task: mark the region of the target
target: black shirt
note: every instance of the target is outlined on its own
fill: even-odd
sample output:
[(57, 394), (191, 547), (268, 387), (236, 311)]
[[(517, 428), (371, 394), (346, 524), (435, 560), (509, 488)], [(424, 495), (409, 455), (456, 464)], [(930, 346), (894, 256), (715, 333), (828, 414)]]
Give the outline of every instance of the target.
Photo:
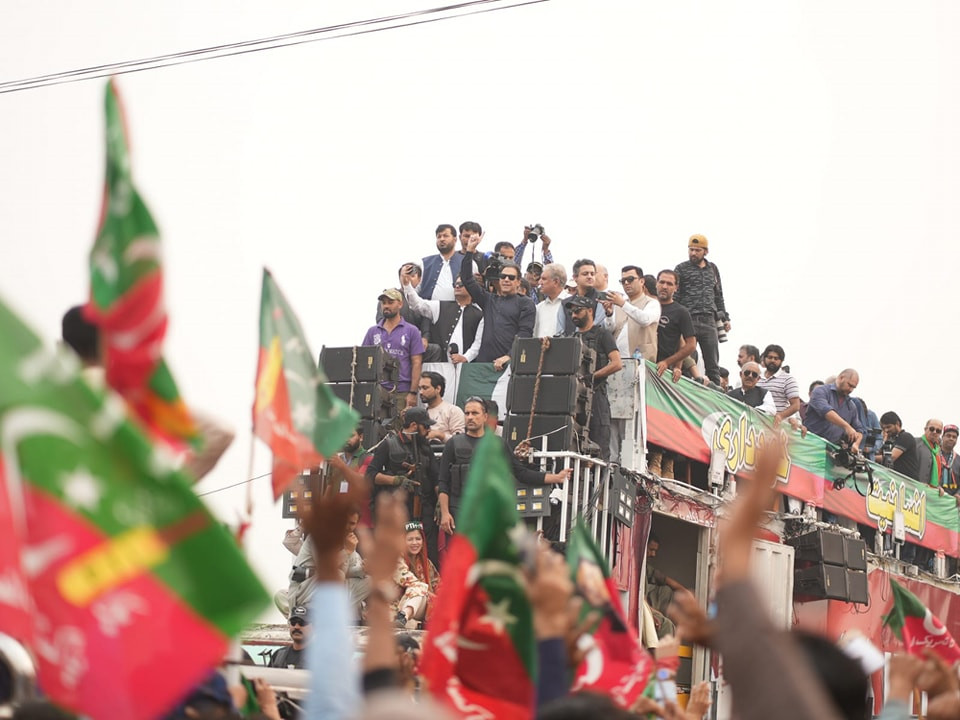
[(295, 649), (292, 645), (283, 648), (274, 654), (269, 667), (278, 668), (285, 668), (293, 667), (299, 669), (307, 669), (306, 656), (306, 647), (300, 650)]
[(661, 305), (661, 314), (657, 333), (658, 337), (658, 347), (657, 362), (664, 360), (677, 352), (680, 347), (680, 338), (690, 338), (695, 336), (692, 319), (688, 310), (678, 303), (674, 302)]
[(893, 462), (893, 469), (915, 480), (919, 480), (919, 456), (917, 452), (917, 440), (908, 432), (902, 429), (893, 440), (894, 448), (899, 448), (904, 452)]
[(484, 326), (480, 349), (475, 362), (492, 362), (498, 358), (509, 354), (515, 337), (532, 337), (536, 313), (534, 302), (528, 297), (521, 295), (504, 296), (488, 292), (477, 283), (473, 275), (474, 253), (467, 253), (462, 264), (460, 277), (465, 288), (479, 307), (484, 311)]
[[(599, 371), (610, 363), (609, 355), (611, 351), (619, 350), (610, 330), (595, 324), (590, 330), (577, 333), (586, 346), (596, 351), (596, 361), (595, 370)], [(593, 388), (598, 389), (605, 387), (606, 378), (602, 378), (593, 382)]]
[[(451, 494), (451, 466), (456, 464), (456, 456), (453, 442), (448, 441), (445, 446), (440, 463), (439, 480), (437, 487), (437, 493), (447, 494), (450, 509), (458, 508), (461, 497)], [(544, 485), (546, 473), (535, 470), (522, 462), (510, 449), (505, 439), (501, 438), (503, 450), (510, 462), (513, 475), (516, 481), (528, 485)], [(477, 444), (483, 438), (465, 434), (461, 437), (466, 439), (475, 451)], [(488, 429), (484, 432), (493, 432)]]

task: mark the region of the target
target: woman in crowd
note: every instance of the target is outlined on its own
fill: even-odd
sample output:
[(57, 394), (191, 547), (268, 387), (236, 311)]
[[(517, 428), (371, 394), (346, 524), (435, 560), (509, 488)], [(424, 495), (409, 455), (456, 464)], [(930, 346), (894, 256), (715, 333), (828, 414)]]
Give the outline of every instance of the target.
[(434, 596), (439, 585), (440, 574), (427, 557), (425, 538), (421, 522), (409, 522), (405, 528), (406, 551), (398, 563), (394, 579), (402, 594), (396, 604), (397, 625), (409, 629), (416, 629), (426, 616), (430, 599)]

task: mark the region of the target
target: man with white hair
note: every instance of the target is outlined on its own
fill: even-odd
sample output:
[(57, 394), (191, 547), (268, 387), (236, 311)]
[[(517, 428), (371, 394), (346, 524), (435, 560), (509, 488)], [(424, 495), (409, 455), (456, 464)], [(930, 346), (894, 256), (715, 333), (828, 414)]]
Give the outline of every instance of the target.
[(777, 411), (772, 395), (767, 389), (758, 385), (761, 370), (759, 364), (754, 362), (746, 362), (740, 370), (741, 386), (731, 390), (727, 394), (734, 399), (769, 415), (775, 415)]

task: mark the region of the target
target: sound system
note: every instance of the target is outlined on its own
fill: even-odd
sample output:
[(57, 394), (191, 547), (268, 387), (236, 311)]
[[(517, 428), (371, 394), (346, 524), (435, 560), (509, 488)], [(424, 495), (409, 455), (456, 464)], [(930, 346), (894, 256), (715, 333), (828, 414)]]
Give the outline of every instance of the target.
[(361, 443), (364, 448), (371, 448), (386, 436), (388, 429), (380, 421), (373, 419), (363, 419), (359, 425), (362, 437)]
[(287, 519), (297, 519), (297, 503), (308, 506), (312, 503), (313, 493), (318, 492), (320, 487), (320, 478), (319, 467), (306, 471), (294, 478), (287, 490), (282, 493), (282, 518)]
[(632, 527), (637, 497), (637, 483), (634, 477), (625, 473), (622, 468), (618, 468), (616, 472), (611, 475), (610, 506), (614, 516), (619, 522), (627, 527)]
[(848, 569), (853, 570), (867, 572), (866, 542), (862, 539), (846, 536), (844, 538), (844, 552), (845, 564)]
[[(534, 438), (531, 443), (534, 450), (541, 450), (542, 435), (547, 435), (547, 450), (554, 452), (570, 451), (579, 452), (578, 436), (584, 431), (570, 415), (551, 415), (541, 414), (534, 416), (532, 432), (530, 433)], [(531, 417), (529, 413), (507, 414), (504, 425), (503, 436), (511, 450), (526, 438)]]
[(844, 535), (818, 529), (811, 532), (786, 540), (786, 544), (795, 548), (795, 560), (800, 561), (842, 566), (846, 565)]
[(352, 393), (352, 406), (363, 419), (373, 419), (391, 416), (393, 409), (390, 394), (379, 382), (359, 382), (354, 384), (346, 383), (332, 383), (327, 385), (335, 395), (350, 405)]
[(374, 382), (396, 383), (398, 378), (398, 365), (396, 359), (387, 354), (380, 346), (355, 346), (357, 347), (322, 348), (319, 358), (319, 364), (329, 383)]
[(795, 594), (813, 597), (846, 601), (849, 597), (847, 586), (847, 570), (843, 566), (824, 564), (820, 563), (795, 571), (794, 584), (794, 590)]
[(576, 375), (541, 376), (537, 393), (537, 405), (533, 408), (533, 396), (537, 378), (533, 375), (512, 376), (508, 388), (508, 408), (538, 413), (575, 415), (584, 414), (592, 398), (592, 391), (585, 387)]
[(516, 484), (516, 508), (521, 517), (527, 518), (544, 517), (549, 516), (551, 512), (549, 497), (552, 486), (535, 486), (523, 484)]
[(860, 604), (867, 604), (869, 601), (869, 595), (867, 575), (866, 571), (855, 570), (849, 567), (846, 572), (847, 576), (847, 580), (848, 602)]
[[(549, 339), (549, 347), (544, 355), (543, 365), (539, 372), (543, 375), (581, 375), (587, 377), (591, 377), (595, 367), (595, 352), (584, 345), (579, 337), (555, 337)], [(539, 368), (542, 343), (542, 338), (516, 338), (511, 349), (510, 366), (512, 375), (536, 375)]]

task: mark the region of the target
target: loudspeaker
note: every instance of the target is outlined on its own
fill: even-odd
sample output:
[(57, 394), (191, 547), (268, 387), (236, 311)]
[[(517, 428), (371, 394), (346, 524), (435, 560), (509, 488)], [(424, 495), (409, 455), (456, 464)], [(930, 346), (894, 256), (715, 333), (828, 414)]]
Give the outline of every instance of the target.
[(846, 572), (847, 578), (848, 601), (852, 603), (865, 604), (869, 604), (869, 595), (867, 573), (864, 571), (853, 570), (848, 568)]
[(533, 408), (533, 397), (535, 384), (537, 379), (535, 375), (511, 375), (507, 393), (508, 407), (529, 412), (572, 415), (580, 414), (584, 415), (592, 393), (579, 379), (576, 375), (552, 376), (541, 376), (537, 396), (537, 405)]
[(348, 383), (331, 383), (327, 385), (337, 397), (345, 402), (350, 403), (351, 388), (353, 388), (353, 399), (352, 406), (364, 419), (376, 419), (392, 417), (393, 409), (389, 393), (379, 382), (359, 382), (352, 385)]
[(844, 548), (845, 564), (848, 569), (865, 572), (867, 569), (866, 545), (864, 540), (847, 536), (844, 539)]
[(363, 419), (359, 425), (362, 435), (361, 445), (365, 448), (371, 448), (386, 436), (388, 430), (380, 421), (372, 419)]
[[(535, 415), (531, 434), (535, 438), (532, 442), (534, 450), (541, 450), (541, 435), (547, 435), (547, 449), (554, 452), (569, 451), (577, 452), (579, 450), (577, 441), (578, 433), (582, 432), (581, 428), (569, 415)], [(527, 437), (528, 427), (530, 420), (530, 414), (512, 414), (505, 417), (503, 436), (511, 450)]]
[[(591, 377), (595, 366), (595, 352), (584, 345), (579, 337), (557, 337), (549, 339), (550, 345), (545, 355), (541, 375), (572, 375), (579, 374)], [(542, 338), (515, 338), (511, 351), (511, 371), (513, 375), (536, 375), (538, 368), (541, 351)]]
[(831, 599), (848, 600), (847, 579), (847, 570), (841, 566), (818, 564), (807, 568), (795, 570), (794, 589), (795, 594)]
[[(319, 364), (330, 383), (369, 382), (381, 381), (386, 382), (397, 382), (398, 362), (378, 346), (357, 346), (338, 348), (322, 348), (319, 358)], [(356, 364), (354, 368), (354, 357)]]
[(785, 544), (792, 546), (796, 549), (795, 560), (800, 561), (807, 561), (817, 563), (821, 562), (832, 565), (845, 566), (844, 537), (837, 533), (833, 533), (818, 529), (800, 536), (788, 539)]

